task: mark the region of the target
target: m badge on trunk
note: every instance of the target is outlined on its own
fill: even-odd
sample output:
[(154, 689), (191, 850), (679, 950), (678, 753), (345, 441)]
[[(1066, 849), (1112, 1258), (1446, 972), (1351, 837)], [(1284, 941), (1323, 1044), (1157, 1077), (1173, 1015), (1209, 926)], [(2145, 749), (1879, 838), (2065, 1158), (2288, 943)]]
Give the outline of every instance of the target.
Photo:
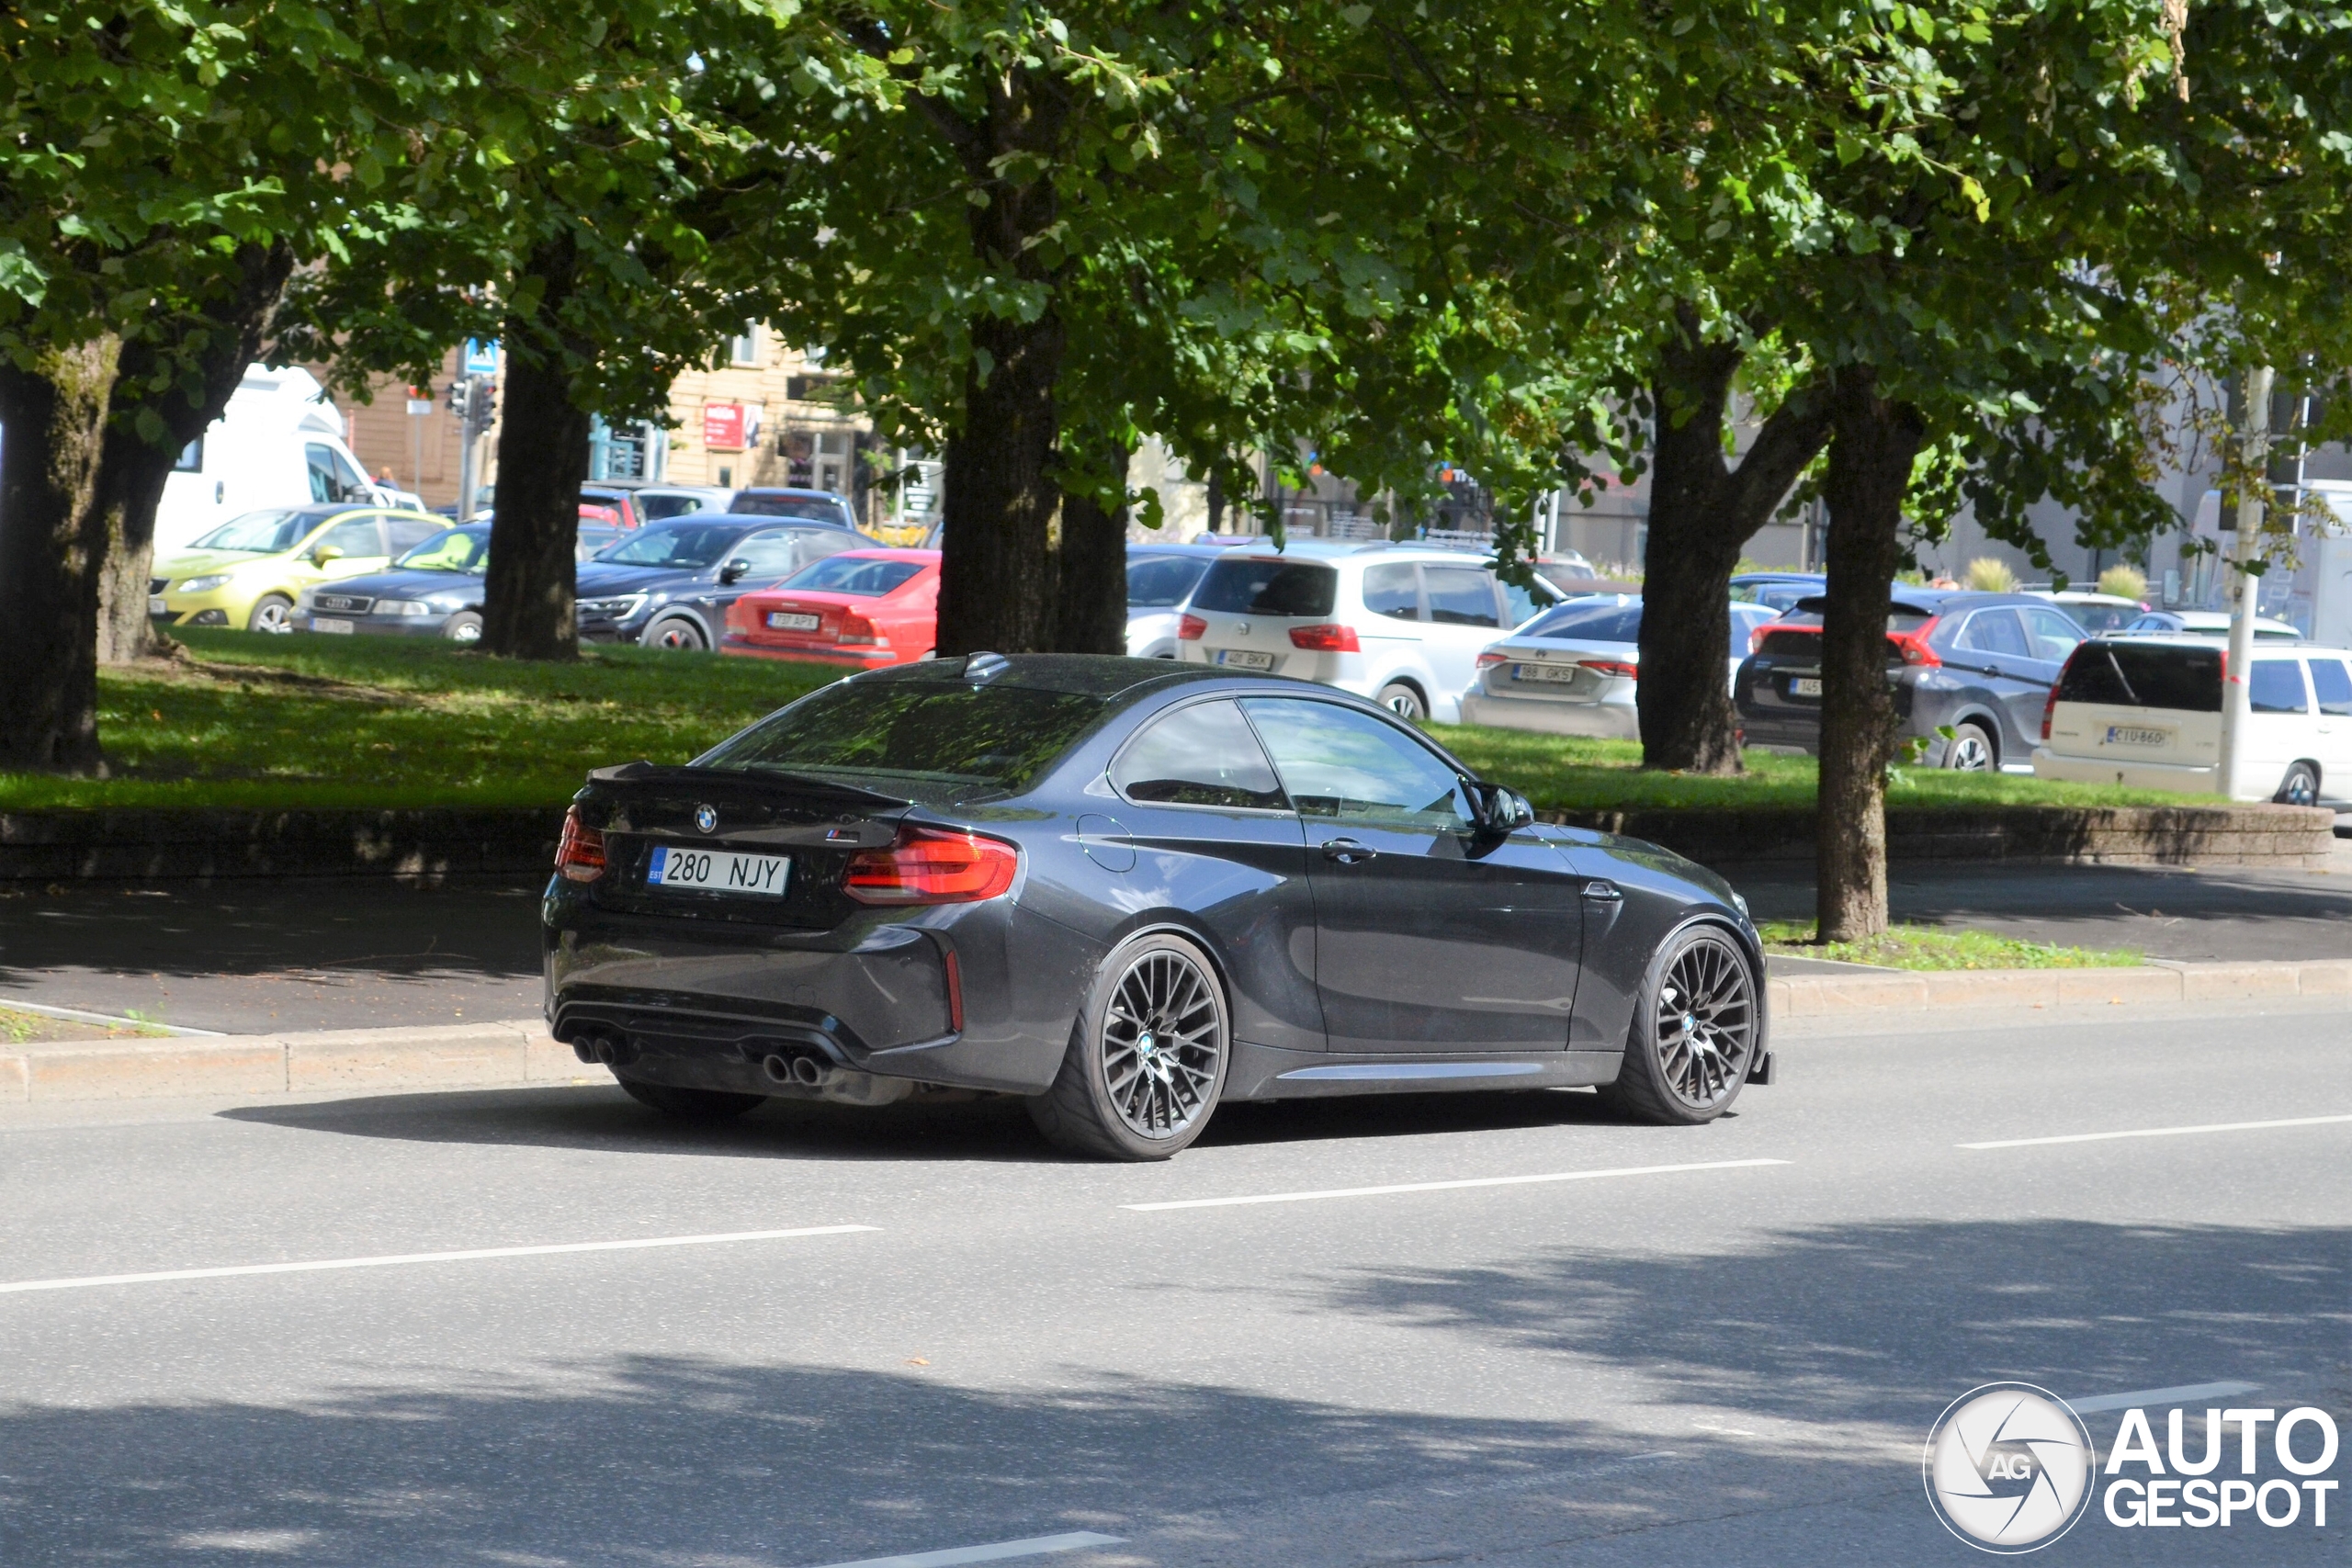
[(715, 807), (706, 804), (697, 807), (695, 813), (695, 823), (698, 830), (706, 834), (714, 833), (719, 820)]

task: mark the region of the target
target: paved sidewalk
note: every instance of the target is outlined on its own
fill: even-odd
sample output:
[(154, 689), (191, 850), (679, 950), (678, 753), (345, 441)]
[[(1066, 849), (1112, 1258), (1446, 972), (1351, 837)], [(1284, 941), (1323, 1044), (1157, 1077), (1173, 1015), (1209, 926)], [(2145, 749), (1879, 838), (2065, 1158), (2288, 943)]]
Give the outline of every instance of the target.
[(485, 881), (435, 889), (409, 888), (379, 879), (290, 879), (266, 883), (220, 883), (162, 893), (83, 887), (0, 897), (0, 1007), (19, 1000), (232, 1033), (455, 1023), (536, 1015), (541, 990), (536, 904), (541, 882)]

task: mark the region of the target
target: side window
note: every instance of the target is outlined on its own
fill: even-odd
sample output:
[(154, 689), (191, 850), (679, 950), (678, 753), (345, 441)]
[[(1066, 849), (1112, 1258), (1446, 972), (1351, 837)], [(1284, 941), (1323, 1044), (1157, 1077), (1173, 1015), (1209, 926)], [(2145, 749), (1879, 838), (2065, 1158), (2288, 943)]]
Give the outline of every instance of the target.
[(383, 545), (380, 521), (373, 515), (348, 520), (334, 526), (324, 535), (314, 548), (332, 548), (339, 551), (344, 559), (356, 559), (380, 557), (387, 553)]
[(1285, 804), (1276, 777), (1248, 723), (1232, 702), (1220, 700), (1196, 704), (1155, 720), (1124, 749), (1112, 769), (1112, 781), (1128, 799), (1141, 803), (1220, 807), (1284, 808)]
[(1731, 612), (1729, 639), (1729, 657), (1734, 660), (1745, 660), (1749, 654), (1751, 637), (1756, 627), (1774, 618), (1769, 614), (1743, 606), (1735, 606)]
[(2249, 686), (2251, 711), (2259, 714), (2303, 714), (2309, 712), (2300, 660), (2266, 660), (2254, 662)]
[(2334, 716), (2352, 716), (2352, 671), (2342, 660), (2312, 659), (2309, 665), (2312, 686), (2322, 714)]
[(2069, 616), (2056, 610), (2029, 607), (2020, 611), (2034, 659), (2062, 663), (2085, 638), (2082, 627)]
[(812, 529), (798, 532), (797, 545), (800, 564), (805, 565), (831, 555), (863, 547), (869, 542), (861, 536), (827, 529)]
[(1481, 568), (1428, 564), (1423, 569), (1431, 620), (1441, 624), (1490, 627), (1498, 626), (1498, 607), (1492, 573)]
[(1522, 625), (1549, 605), (1547, 601), (1539, 601), (1532, 591), (1498, 578), (1498, 585), (1505, 601), (1505, 625), (1515, 627)]
[(740, 540), (725, 556), (725, 561), (743, 560), (750, 563), (750, 569), (742, 581), (747, 583), (775, 580), (789, 575), (797, 567), (794, 535), (790, 531), (777, 530), (755, 534)]
[(1410, 563), (1388, 562), (1367, 567), (1363, 577), (1363, 595), (1367, 611), (1401, 621), (1421, 619), (1417, 569)]
[(397, 555), (415, 547), (443, 530), (447, 525), (437, 520), (389, 517), (385, 521), (390, 553)]
[(1956, 640), (1955, 646), (1967, 650), (2017, 657), (2032, 657), (2015, 611), (2007, 609), (1980, 610), (1972, 615)]
[(311, 444), (305, 446), (310, 498), (314, 502), (333, 502), (343, 499), (341, 483), (336, 473), (333, 451), (322, 445)]
[(1302, 816), (1406, 829), (1465, 829), (1475, 820), (1456, 773), (1428, 749), (1384, 720), (1334, 704), (1283, 698), (1242, 699), (1292, 800)]

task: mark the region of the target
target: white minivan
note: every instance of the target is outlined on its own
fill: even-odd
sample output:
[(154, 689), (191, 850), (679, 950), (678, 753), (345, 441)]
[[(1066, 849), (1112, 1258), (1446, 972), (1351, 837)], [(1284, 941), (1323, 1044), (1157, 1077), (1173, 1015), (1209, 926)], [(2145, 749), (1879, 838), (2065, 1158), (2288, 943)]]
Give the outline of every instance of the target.
[(193, 541), (228, 521), (255, 510), (340, 502), (423, 509), (414, 496), (373, 484), (346, 443), (345, 421), (313, 376), (299, 367), (274, 369), (258, 364), (249, 367), (221, 417), (184, 450), (167, 480), (155, 522), (154, 552), (158, 559), (186, 552)]
[(1462, 695), (1476, 678), (1478, 654), (1502, 634), (1558, 601), (1561, 593), (1539, 577), (1533, 591), (1500, 581), (1489, 558), (1458, 550), (1384, 543), (1294, 541), (1285, 549), (1239, 548), (1215, 561), (1198, 584), (1179, 626), (1178, 658), (1184, 661), (1316, 681), (1372, 698), (1407, 718), (1460, 722)]
[[(2041, 777), (2204, 794), (2221, 794), (2222, 695), (2227, 649), (2208, 637), (2140, 636), (2086, 641), (2069, 659), (2045, 705), (2041, 745), (2033, 752), (2034, 772)], [(2240, 797), (2303, 805), (2352, 800), (2352, 655), (2336, 649), (2258, 644), (2247, 673), (2250, 708), (2241, 776), (2256, 785)]]

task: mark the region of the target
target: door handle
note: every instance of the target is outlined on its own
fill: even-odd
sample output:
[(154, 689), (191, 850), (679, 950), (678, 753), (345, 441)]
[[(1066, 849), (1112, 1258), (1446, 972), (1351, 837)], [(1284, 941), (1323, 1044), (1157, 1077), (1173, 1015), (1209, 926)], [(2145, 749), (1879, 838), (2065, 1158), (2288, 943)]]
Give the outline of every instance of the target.
[(1341, 838), (1324, 842), (1321, 847), (1324, 857), (1343, 864), (1350, 864), (1376, 858), (1379, 852), (1352, 839)]
[(1621, 901), (1623, 896), (1621, 890), (1610, 882), (1600, 880), (1587, 882), (1582, 894), (1587, 898), (1598, 901), (1609, 902)]

